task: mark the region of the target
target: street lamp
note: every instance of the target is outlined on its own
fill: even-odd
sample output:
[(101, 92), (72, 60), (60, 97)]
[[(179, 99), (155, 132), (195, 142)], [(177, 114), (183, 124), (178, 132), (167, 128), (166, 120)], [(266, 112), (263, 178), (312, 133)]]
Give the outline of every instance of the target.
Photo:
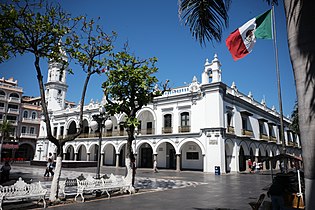
[(101, 156), (101, 151), (102, 133), (102, 129), (103, 127), (107, 128), (107, 129), (112, 127), (113, 124), (111, 120), (110, 121), (110, 117), (106, 112), (105, 108), (102, 105), (99, 109), (100, 114), (93, 115), (93, 120), (90, 124), (90, 126), (93, 131), (99, 130), (98, 155), (97, 165), (96, 178), (99, 179), (100, 179), (100, 174)]

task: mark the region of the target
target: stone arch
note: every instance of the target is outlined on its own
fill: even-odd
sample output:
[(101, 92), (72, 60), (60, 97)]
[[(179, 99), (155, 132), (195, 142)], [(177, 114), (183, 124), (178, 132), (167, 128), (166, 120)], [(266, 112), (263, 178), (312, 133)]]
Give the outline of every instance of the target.
[(98, 142), (90, 142), (92, 143), (88, 146), (87, 151), (88, 155), (89, 153), (89, 161), (97, 161), (98, 159), (98, 153), (99, 147)]
[(153, 150), (153, 154), (157, 154), (156, 160), (157, 158), (157, 164), (158, 168), (176, 169), (176, 146), (174, 142), (169, 139), (162, 139), (157, 143), (155, 148)]
[[(188, 138), (183, 140), (179, 143), (177, 154), (181, 154), (181, 166), (180, 168), (184, 169), (193, 170), (199, 170), (203, 171), (204, 160), (205, 150), (203, 146), (199, 140), (192, 138)], [(179, 168), (180, 167), (178, 165), (177, 168)]]
[(244, 150), (243, 145), (240, 145), (239, 148), (239, 169), (237, 170), (242, 171), (246, 171), (246, 167), (247, 161), (249, 158), (247, 158), (247, 155), (246, 157)]
[(14, 92), (12, 93), (10, 93), (9, 97), (18, 98), (20, 98), (19, 94)]
[(231, 163), (232, 165), (232, 159), (234, 148), (234, 141), (230, 140), (232, 139), (227, 139), (225, 142), (225, 162), (226, 166), (225, 164), (226, 173), (229, 173), (230, 172), (232, 168)]
[(139, 142), (139, 144), (137, 144), (138, 152), (138, 165), (143, 168), (152, 168), (153, 166), (153, 147), (152, 143), (146, 140), (142, 140), (144, 141)]
[(177, 148), (177, 154), (180, 154), (180, 152), (184, 144), (186, 144), (188, 142), (193, 142), (197, 144), (200, 148), (201, 150), (201, 154), (204, 155), (205, 155), (205, 149), (203, 145), (199, 140), (200, 139), (190, 138), (185, 138), (187, 139), (183, 139), (179, 144)]
[(126, 145), (127, 141), (123, 141), (118, 147), (118, 150), (116, 151), (119, 159), (118, 161), (118, 165), (121, 166), (125, 166), (126, 150)]
[(257, 150), (257, 146), (255, 142), (250, 142), (249, 145), (249, 151), (251, 148), (254, 154), (254, 156), (258, 156)]
[(116, 149), (115, 145), (111, 142), (106, 142), (102, 149), (102, 152), (104, 156), (103, 161), (103, 165), (114, 166), (116, 165)]
[(239, 147), (241, 147), (241, 145), (244, 151), (244, 155), (246, 156), (250, 156), (250, 151), (249, 146), (247, 142), (243, 140), (241, 140), (238, 144)]
[(155, 130), (156, 126), (156, 117), (154, 113), (151, 109), (147, 108), (145, 109), (143, 111), (143, 109), (138, 112), (136, 116), (136, 117), (140, 123), (140, 124), (138, 127), (138, 132), (141, 134), (145, 134), (143, 135), (149, 134), (153, 134)]
[(27, 160), (29, 161), (33, 159), (35, 152), (36, 147), (35, 146), (34, 144), (27, 142), (23, 142), (19, 144), (19, 148), (18, 149), (15, 153), (15, 157), (18, 158), (20, 158), (22, 160)]
[(77, 153), (77, 160), (80, 161), (86, 161), (87, 159), (87, 149), (85, 144), (82, 143), (78, 145), (76, 149)]
[(67, 131), (67, 135), (74, 134), (77, 132), (77, 125), (75, 120), (73, 120), (68, 124)]
[(157, 148), (153, 145), (152, 141), (146, 140), (139, 140), (141, 141), (137, 141), (136, 147), (136, 151), (138, 151), (142, 145), (143, 144), (149, 144), (153, 151), (153, 154), (156, 154), (156, 149), (154, 148)]
[[(158, 148), (161, 144), (166, 143), (170, 143), (176, 150), (177, 147), (175, 143), (173, 143), (175, 142), (169, 139), (161, 139), (163, 140), (159, 140), (156, 144), (156, 146), (153, 152), (154, 154), (158, 153)], [(176, 151), (178, 151), (177, 149)]]
[(74, 152), (75, 154), (74, 146), (71, 144), (69, 144), (64, 147), (65, 160), (74, 160)]
[(89, 134), (89, 123), (87, 119), (84, 119), (82, 123), (82, 129), (83, 127), (82, 133), (85, 134)]

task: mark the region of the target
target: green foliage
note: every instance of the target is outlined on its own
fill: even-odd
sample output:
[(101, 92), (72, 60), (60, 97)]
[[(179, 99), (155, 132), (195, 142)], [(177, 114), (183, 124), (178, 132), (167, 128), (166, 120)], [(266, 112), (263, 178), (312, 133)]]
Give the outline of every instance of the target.
[(134, 128), (139, 124), (135, 116), (137, 112), (144, 106), (151, 102), (156, 95), (155, 92), (156, 87), (155, 86), (158, 80), (153, 74), (157, 72), (159, 68), (155, 67), (157, 60), (155, 57), (147, 59), (141, 60), (130, 54), (125, 50), (121, 52), (111, 54), (112, 58), (108, 62), (108, 69), (106, 73), (108, 79), (103, 84), (104, 91), (107, 101), (105, 108), (110, 114), (123, 113), (127, 115), (125, 126)]
[(6, 2), (0, 4), (0, 24), (1, 28), (0, 33), (1, 38), (0, 45), (0, 62), (3, 62), (11, 57), (15, 56), (18, 54), (22, 55), (27, 52), (34, 54), (36, 58), (49, 58), (57, 61), (61, 61), (60, 50), (60, 40), (65, 34), (70, 33), (73, 26), (77, 22), (79, 18), (71, 18), (69, 14), (63, 11), (58, 4), (47, 3), (44, 5), (41, 1), (36, 3), (32, 3), (28, 0), (17, 0), (10, 3)]
[(8, 140), (9, 140), (11, 132), (12, 132), (13, 128), (10, 122), (11, 121), (4, 120), (0, 125), (0, 129), (1, 135), (5, 141), (5, 139)]
[(191, 34), (201, 45), (205, 45), (207, 41), (212, 41), (214, 40), (220, 42), (222, 34), (222, 28), (228, 26), (228, 11), (231, 0), (179, 0), (179, 17), (186, 22), (184, 24), (189, 26)]
[(96, 25), (94, 20), (87, 21), (85, 17), (82, 20), (82, 25), (80, 29), (77, 33), (74, 32), (67, 37), (65, 42), (66, 50), (69, 54), (82, 68), (86, 73), (96, 73), (100, 74), (106, 65), (106, 56), (113, 48), (112, 42), (116, 37), (116, 33), (114, 32), (110, 35), (106, 34), (102, 29), (100, 25)]

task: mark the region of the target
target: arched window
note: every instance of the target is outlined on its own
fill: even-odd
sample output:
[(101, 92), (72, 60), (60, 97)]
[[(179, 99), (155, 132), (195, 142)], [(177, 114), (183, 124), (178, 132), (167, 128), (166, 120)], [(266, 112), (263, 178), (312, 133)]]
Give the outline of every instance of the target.
[(28, 118), (28, 111), (25, 110), (23, 113), (23, 118)]
[(18, 94), (16, 93), (12, 93), (11, 92), (10, 97), (15, 98), (20, 98)]
[(37, 114), (35, 113), (37, 112), (32, 112), (32, 117), (31, 115), (32, 119), (36, 119)]
[(6, 95), (4, 91), (2, 90), (0, 90), (0, 96), (5, 96)]

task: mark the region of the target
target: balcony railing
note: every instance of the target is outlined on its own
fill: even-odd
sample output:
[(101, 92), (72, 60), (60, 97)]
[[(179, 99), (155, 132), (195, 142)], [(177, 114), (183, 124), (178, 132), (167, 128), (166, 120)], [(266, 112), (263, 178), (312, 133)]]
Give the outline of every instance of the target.
[(5, 112), (5, 107), (0, 107), (0, 112)]
[(155, 132), (154, 128), (146, 128), (148, 129), (144, 129), (138, 130), (138, 133), (142, 135), (150, 135), (155, 134)]
[(4, 95), (0, 95), (0, 99), (1, 101), (5, 101), (6, 100), (6, 96)]
[(12, 124), (10, 125), (16, 126), (17, 124), (17, 120), (7, 120)]
[(36, 138), (37, 136), (37, 134), (31, 133), (21, 133), (21, 137), (26, 138)]
[(22, 122), (25, 123), (30, 123), (39, 124), (40, 123), (40, 119), (38, 118), (33, 119), (27, 118), (22, 118)]
[(179, 126), (178, 128), (178, 132), (181, 133), (190, 132), (190, 126)]
[[(119, 136), (127, 136), (127, 132), (123, 131), (106, 131), (102, 133), (102, 137), (106, 137)], [(99, 137), (99, 132), (95, 132), (97, 133), (84, 133), (80, 134), (78, 138), (92, 138)]]
[(288, 145), (291, 146), (295, 146), (295, 142), (291, 141), (288, 141)]
[(8, 111), (8, 113), (13, 114), (19, 114), (19, 109), (11, 108), (9, 108)]
[(260, 139), (265, 140), (269, 140), (269, 136), (266, 134), (261, 134), (260, 132)]
[(172, 127), (164, 127), (163, 126), (162, 131), (163, 134), (172, 133), (173, 132)]
[(250, 137), (253, 137), (253, 131), (249, 130), (242, 129), (241, 132), (242, 130), (242, 135)]
[(269, 141), (273, 142), (277, 142), (277, 138), (273, 136), (269, 136)]
[(227, 133), (232, 134), (236, 133), (235, 132), (235, 130), (233, 126), (228, 126), (227, 129)]
[(21, 103), (21, 99), (19, 98), (13, 97), (9, 97), (9, 102)]

